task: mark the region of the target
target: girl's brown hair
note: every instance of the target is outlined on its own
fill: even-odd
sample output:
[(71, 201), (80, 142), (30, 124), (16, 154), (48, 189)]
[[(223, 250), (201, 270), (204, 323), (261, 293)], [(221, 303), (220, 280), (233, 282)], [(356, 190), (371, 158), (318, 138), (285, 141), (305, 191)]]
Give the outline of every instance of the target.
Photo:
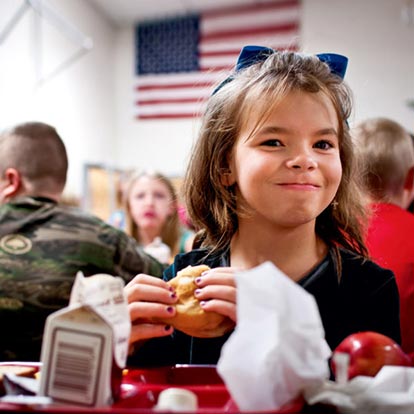
[(147, 177), (158, 180), (164, 184), (167, 187), (171, 197), (171, 201), (173, 204), (173, 213), (168, 218), (162, 229), (162, 232), (160, 236), (163, 242), (169, 246), (173, 257), (178, 253), (181, 233), (181, 227), (178, 214), (177, 201), (177, 194), (174, 186), (169, 178), (159, 172), (151, 171), (142, 171), (132, 174), (127, 185), (124, 202), (126, 214), (126, 232), (140, 243), (139, 228), (132, 218), (129, 203), (129, 196), (132, 189), (137, 180), (143, 177)]
[(251, 112), (253, 107), (262, 106), (263, 114), (258, 124), (264, 121), (284, 97), (292, 91), (300, 90), (309, 93), (322, 92), (328, 96), (334, 105), (339, 122), (339, 135), (340, 157), (343, 171), (342, 178), (334, 202), (323, 211), (316, 220), (316, 233), (330, 246), (342, 246), (367, 257), (367, 251), (363, 239), (363, 224), (366, 218), (356, 171), (357, 165), (347, 120), (351, 113), (351, 91), (339, 76), (331, 73), (330, 68), (316, 57), (286, 51), (273, 53), (263, 62), (257, 63), (240, 72), (233, 74), (234, 78), (210, 98), (204, 115), (199, 137), (193, 149), (183, 186), (185, 201), (190, 217), (196, 228), (202, 229), (197, 236), (196, 244), (210, 247), (214, 251), (228, 246), (238, 227), (238, 214), (244, 214), (238, 211), (234, 189), (226, 187), (222, 182), (222, 176), (228, 168), (228, 162), (246, 116)]

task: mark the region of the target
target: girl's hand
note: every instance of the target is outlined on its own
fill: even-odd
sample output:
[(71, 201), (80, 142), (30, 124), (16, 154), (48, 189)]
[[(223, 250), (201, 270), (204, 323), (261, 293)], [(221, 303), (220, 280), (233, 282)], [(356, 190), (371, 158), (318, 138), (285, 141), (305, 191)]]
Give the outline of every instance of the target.
[(177, 301), (177, 297), (173, 289), (164, 281), (156, 277), (143, 274), (139, 274), (125, 286), (124, 290), (127, 298), (130, 317), (132, 325), (130, 340), (130, 344), (134, 343), (140, 340), (170, 335), (174, 329), (171, 326), (153, 322), (152, 318), (166, 318), (174, 316), (176, 311), (174, 305)]
[(233, 267), (221, 267), (211, 269), (204, 273), (203, 275), (196, 279), (197, 288), (195, 292), (195, 296), (200, 302), (201, 307), (206, 311), (214, 311), (223, 315), (227, 316), (235, 322), (237, 322), (236, 307), (236, 287), (234, 273), (239, 270)]

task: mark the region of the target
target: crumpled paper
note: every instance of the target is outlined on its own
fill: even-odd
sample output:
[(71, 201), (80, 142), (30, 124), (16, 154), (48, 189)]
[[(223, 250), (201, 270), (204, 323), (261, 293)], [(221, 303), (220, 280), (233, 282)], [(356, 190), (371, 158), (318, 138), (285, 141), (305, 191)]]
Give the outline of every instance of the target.
[(322, 403), (336, 406), (339, 412), (346, 413), (394, 414), (409, 413), (414, 413), (414, 367), (384, 366), (375, 377), (358, 376), (349, 381), (344, 384), (340, 384), (331, 381), (327, 381), (318, 389), (310, 390), (305, 394), (305, 398), (308, 404)]
[(86, 277), (78, 270), (71, 292), (69, 307), (74, 307), (84, 305), (89, 306), (107, 322), (112, 328), (114, 333), (113, 338), (114, 358), (119, 367), (125, 367), (128, 354), (129, 340), (131, 329), (131, 323), (129, 315), (128, 304), (124, 291), (124, 282), (121, 278), (106, 274), (98, 274)]
[(237, 294), (237, 325), (234, 332), (225, 344), (218, 362), (217, 369), (235, 402), (241, 410), (275, 410), (298, 397), (307, 389), (319, 388), (329, 376), (328, 359), (332, 353), (324, 338), (324, 331), (315, 298), (290, 279), (271, 263), (267, 262), (255, 268), (236, 274)]

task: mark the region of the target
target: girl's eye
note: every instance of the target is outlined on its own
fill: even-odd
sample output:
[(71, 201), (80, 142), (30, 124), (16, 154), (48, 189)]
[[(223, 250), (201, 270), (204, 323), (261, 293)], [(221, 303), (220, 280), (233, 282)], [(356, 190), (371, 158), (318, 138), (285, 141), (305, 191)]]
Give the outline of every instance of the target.
[(145, 197), (145, 193), (137, 193), (135, 196), (136, 199), (140, 200), (144, 198)]
[(167, 199), (169, 197), (165, 194), (160, 192), (155, 192), (154, 194), (154, 198), (161, 200)]
[(319, 149), (326, 150), (333, 148), (334, 148), (334, 146), (332, 142), (325, 140), (321, 140), (314, 144), (314, 147)]
[(260, 145), (265, 146), (274, 147), (278, 147), (282, 146), (282, 142), (280, 140), (276, 139), (269, 139), (265, 141)]

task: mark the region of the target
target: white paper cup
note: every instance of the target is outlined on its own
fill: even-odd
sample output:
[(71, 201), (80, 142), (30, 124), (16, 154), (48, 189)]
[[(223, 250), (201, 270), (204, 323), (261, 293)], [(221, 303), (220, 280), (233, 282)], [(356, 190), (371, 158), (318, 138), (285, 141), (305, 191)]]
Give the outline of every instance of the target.
[(194, 392), (181, 388), (169, 388), (162, 391), (159, 395), (157, 405), (153, 408), (157, 411), (187, 412), (193, 412), (197, 411), (198, 405), (198, 401), (197, 396)]

